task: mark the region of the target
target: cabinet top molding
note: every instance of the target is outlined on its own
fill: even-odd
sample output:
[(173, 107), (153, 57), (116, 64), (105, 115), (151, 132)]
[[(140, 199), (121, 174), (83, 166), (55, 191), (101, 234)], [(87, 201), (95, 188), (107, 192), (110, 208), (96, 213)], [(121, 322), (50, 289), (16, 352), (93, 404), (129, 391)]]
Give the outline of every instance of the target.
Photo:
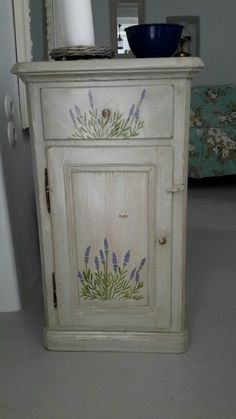
[(146, 73), (148, 77), (159, 78), (193, 78), (199, 71), (203, 69), (204, 65), (201, 59), (197, 57), (179, 58), (174, 58), (169, 58), (132, 59), (95, 59), (91, 60), (36, 62), (24, 63), (18, 63), (13, 66), (12, 73), (17, 75), (25, 82), (31, 82), (46, 79), (70, 79), (78, 76), (84, 78), (92, 77), (94, 75), (97, 79), (99, 71), (99, 77), (122, 79), (129, 77), (138, 78), (139, 74), (143, 77)]

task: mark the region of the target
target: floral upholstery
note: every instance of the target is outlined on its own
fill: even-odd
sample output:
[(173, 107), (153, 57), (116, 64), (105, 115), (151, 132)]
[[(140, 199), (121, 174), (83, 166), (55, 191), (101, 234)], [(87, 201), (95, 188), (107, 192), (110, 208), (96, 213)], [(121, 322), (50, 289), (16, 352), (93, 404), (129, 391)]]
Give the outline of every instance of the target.
[(221, 86), (200, 86), (192, 88), (190, 122), (189, 166), (189, 177), (198, 178), (223, 175), (236, 174), (236, 85), (225, 85)]

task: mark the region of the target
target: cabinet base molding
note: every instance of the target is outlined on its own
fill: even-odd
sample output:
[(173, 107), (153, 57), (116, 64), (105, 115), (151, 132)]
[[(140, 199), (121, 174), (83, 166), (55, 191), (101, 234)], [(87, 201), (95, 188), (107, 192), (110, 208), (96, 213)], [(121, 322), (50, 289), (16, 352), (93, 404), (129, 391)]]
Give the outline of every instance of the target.
[(46, 348), (50, 350), (67, 351), (99, 351), (134, 352), (184, 353), (188, 349), (189, 345), (188, 333), (187, 330), (178, 333), (174, 332), (101, 332), (97, 332), (93, 331), (89, 332), (79, 331), (51, 331), (44, 328), (44, 344)]

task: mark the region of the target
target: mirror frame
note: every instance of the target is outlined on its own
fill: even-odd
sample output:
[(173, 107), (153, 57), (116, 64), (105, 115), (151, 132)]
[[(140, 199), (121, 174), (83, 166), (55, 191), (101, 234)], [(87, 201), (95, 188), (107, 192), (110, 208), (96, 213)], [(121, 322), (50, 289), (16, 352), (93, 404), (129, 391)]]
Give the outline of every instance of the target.
[[(109, 0), (110, 14), (110, 30), (111, 46), (114, 51), (116, 56), (118, 55), (117, 40), (117, 3), (138, 3), (138, 16), (139, 24), (141, 24), (145, 23), (145, 0)], [(120, 54), (119, 56), (119, 57), (123, 54)]]
[(49, 54), (51, 50), (59, 46), (63, 46), (64, 45), (63, 40), (60, 44), (61, 37), (62, 37), (61, 33), (58, 33), (59, 29), (58, 27), (57, 29), (57, 9), (56, 5), (55, 0), (45, 0), (46, 18), (46, 23), (47, 45), (47, 49), (49, 60), (50, 58)]
[[(32, 45), (33, 47), (31, 36), (31, 27), (30, 4), (30, 0), (13, 0), (13, 9), (15, 30), (16, 48), (16, 54), (17, 62), (32, 62)], [(27, 106), (26, 91), (25, 86), (21, 80), (18, 80), (20, 109), (22, 129), (25, 129), (29, 127), (29, 124)]]

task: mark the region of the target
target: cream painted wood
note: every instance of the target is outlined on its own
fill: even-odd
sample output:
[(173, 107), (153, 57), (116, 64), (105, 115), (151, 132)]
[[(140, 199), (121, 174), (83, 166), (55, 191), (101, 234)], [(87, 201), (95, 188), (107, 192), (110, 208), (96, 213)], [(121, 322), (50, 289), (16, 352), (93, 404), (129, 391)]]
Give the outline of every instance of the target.
[[(136, 107), (140, 102), (139, 115), (140, 121), (143, 121), (143, 127), (131, 138), (171, 138), (173, 134), (173, 104), (174, 90), (173, 86), (167, 85), (161, 85), (157, 86), (156, 83), (134, 84), (129, 81), (126, 85), (123, 83), (116, 84), (115, 88), (113, 83), (90, 83), (85, 86), (74, 87), (46, 88), (41, 90), (41, 95), (43, 115), (44, 135), (46, 140), (61, 139), (70, 138), (79, 134), (77, 121), (74, 124), (70, 114), (71, 111), (76, 118), (77, 113), (84, 115), (88, 118), (92, 109), (97, 110), (99, 116), (104, 114), (103, 120), (106, 121), (106, 114), (120, 113), (122, 117), (126, 118), (135, 125), (136, 115)], [(106, 126), (109, 124), (105, 124), (102, 138), (116, 138), (110, 136)], [(85, 139), (87, 136), (96, 135), (91, 138), (95, 138), (99, 139), (97, 132), (85, 133), (80, 133)], [(120, 138), (125, 138), (121, 132)]]
[[(17, 62), (28, 62), (32, 61), (32, 50), (31, 27), (30, 2), (29, 0), (13, 0), (13, 8), (14, 18), (15, 32), (16, 48)], [(21, 80), (19, 80), (19, 93), (20, 107), (22, 128), (25, 129), (29, 127), (27, 107), (27, 103), (25, 87)]]
[(46, 26), (48, 54), (49, 56), (50, 51), (55, 48), (65, 46), (65, 37), (63, 25), (61, 24), (60, 7), (56, 7), (58, 6), (58, 0), (45, 0), (46, 20), (47, 28)]
[[(94, 60), (87, 62), (41, 63), (19, 64), (12, 70), (23, 79), (27, 86), (38, 215), (44, 286), (46, 321), (44, 343), (49, 349), (62, 350), (109, 350), (158, 352), (182, 352), (188, 348), (188, 336), (185, 327), (185, 252), (187, 169), (189, 113), (191, 79), (203, 66), (199, 58), (171, 59), (118, 60)], [(82, 294), (83, 284), (78, 275), (85, 262), (85, 252), (90, 245), (89, 262), (95, 276), (96, 265), (94, 261), (106, 237), (109, 244), (109, 266), (112, 271), (112, 251), (116, 251), (116, 256), (121, 264), (126, 253), (130, 250), (127, 279), (131, 273), (131, 266), (139, 266), (140, 260), (145, 259), (139, 278), (143, 283), (138, 300), (126, 299), (85, 299)], [(141, 98), (144, 88), (145, 92), (137, 119), (144, 118), (144, 126), (134, 138), (122, 137), (78, 138), (70, 138), (71, 128), (71, 108), (75, 116), (75, 105), (88, 112), (95, 102), (100, 116), (103, 109), (127, 115), (135, 99)], [(45, 196), (45, 168), (48, 172), (51, 213), (48, 213)]]
[(52, 350), (75, 351), (101, 351), (144, 352), (177, 353), (185, 352), (188, 348), (189, 343), (187, 330), (177, 333), (161, 332), (123, 332), (109, 332), (103, 331), (99, 332), (75, 331), (65, 331), (61, 332), (44, 329), (44, 342), (48, 349)]
[[(93, 149), (79, 149), (55, 147), (48, 150), (48, 157), (50, 180), (52, 220), (55, 245), (55, 261), (57, 282), (60, 289), (58, 312), (60, 326), (80, 327), (94, 330), (98, 327), (111, 330), (136, 328), (138, 323), (140, 329), (166, 328), (170, 327), (171, 281), (171, 210), (172, 194), (165, 193), (172, 183), (172, 147), (163, 147), (138, 150), (132, 148), (120, 149), (113, 148), (111, 152), (108, 148), (97, 149), (95, 154)], [(91, 245), (93, 261), (105, 238), (107, 238), (111, 249), (115, 249), (118, 260), (123, 260), (125, 253), (130, 249), (132, 265), (128, 270), (129, 276), (134, 266), (145, 257), (147, 261), (142, 276), (144, 283), (143, 299), (137, 302), (131, 301), (96, 301), (88, 302), (79, 297), (80, 286), (77, 275), (84, 263), (84, 254), (87, 247)], [(164, 247), (157, 242), (161, 237), (165, 237), (167, 241)], [(127, 218), (121, 218), (122, 211), (126, 214)]]

